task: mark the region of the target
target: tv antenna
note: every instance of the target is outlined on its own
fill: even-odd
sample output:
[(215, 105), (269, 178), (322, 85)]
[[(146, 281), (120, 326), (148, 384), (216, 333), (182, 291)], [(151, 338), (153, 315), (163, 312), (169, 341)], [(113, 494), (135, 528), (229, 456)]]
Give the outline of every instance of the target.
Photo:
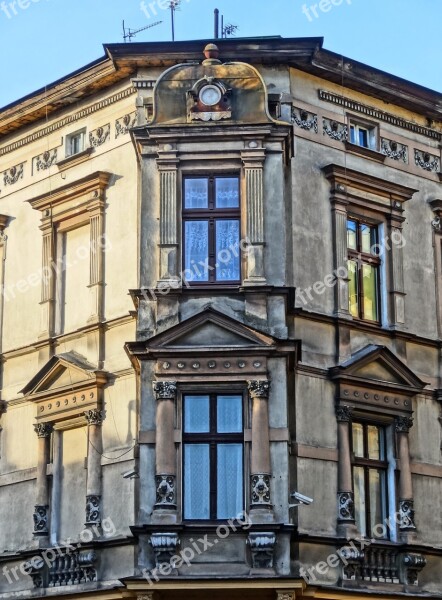
[(181, 0), (169, 0), (169, 8), (171, 12), (171, 19), (172, 37), (172, 41), (175, 41), (175, 12), (180, 9)]
[(126, 29), (125, 25), (125, 21), (123, 19), (123, 36), (124, 42), (131, 41), (133, 37), (134, 37), (139, 33), (143, 31), (154, 27), (159, 25), (164, 21), (158, 21), (136, 30), (133, 30), (129, 28)]
[[(235, 25), (231, 24), (224, 24), (224, 15), (221, 15), (221, 38), (226, 38), (235, 34), (239, 27)], [(215, 9), (214, 14), (215, 12), (215, 39), (220, 39), (220, 25), (219, 21), (220, 13), (219, 9)]]

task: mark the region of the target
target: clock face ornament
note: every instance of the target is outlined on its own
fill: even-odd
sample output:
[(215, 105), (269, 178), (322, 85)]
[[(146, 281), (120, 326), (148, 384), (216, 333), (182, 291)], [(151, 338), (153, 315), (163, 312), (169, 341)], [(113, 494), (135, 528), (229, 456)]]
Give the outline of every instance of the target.
[(209, 107), (217, 105), (220, 101), (222, 97), (221, 90), (217, 86), (213, 85), (207, 85), (202, 88), (199, 95), (200, 100), (204, 105)]

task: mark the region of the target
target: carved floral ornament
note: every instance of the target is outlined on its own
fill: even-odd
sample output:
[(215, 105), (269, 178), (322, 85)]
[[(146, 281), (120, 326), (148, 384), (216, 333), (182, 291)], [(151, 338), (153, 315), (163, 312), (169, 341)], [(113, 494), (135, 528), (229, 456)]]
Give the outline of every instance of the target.
[(167, 400), (165, 399), (173, 400), (175, 399), (177, 390), (176, 382), (168, 381), (158, 381), (153, 383), (154, 392), (157, 400)]
[(3, 181), (5, 186), (12, 185), (16, 183), (21, 179), (23, 179), (24, 167), (24, 163), (14, 166), (7, 170), (3, 172)]
[(248, 388), (251, 398), (268, 398), (270, 389), (270, 381), (266, 380), (252, 380), (248, 382)]
[(415, 161), (416, 165), (429, 172), (439, 172), (439, 158), (427, 152), (422, 151), (415, 149)]

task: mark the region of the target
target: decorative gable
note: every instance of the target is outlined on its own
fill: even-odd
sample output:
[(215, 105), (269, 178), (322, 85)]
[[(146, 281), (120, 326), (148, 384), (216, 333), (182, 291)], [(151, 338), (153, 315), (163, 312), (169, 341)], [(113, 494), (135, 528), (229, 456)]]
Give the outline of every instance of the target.
[(144, 342), (126, 343), (126, 349), (133, 363), (137, 368), (141, 360), (156, 360), (155, 370), (158, 377), (181, 378), (209, 377), (222, 375), (238, 379), (245, 379), (254, 375), (265, 375), (267, 371), (267, 359), (271, 356), (279, 356), (296, 357), (298, 344), (295, 340), (277, 340), (209, 307), (202, 312)]
[(44, 422), (52, 423), (69, 420), (73, 418), (83, 417), (86, 411), (100, 409), (102, 402), (102, 390), (107, 381), (107, 373), (97, 369), (83, 357), (75, 352), (69, 352), (52, 357), (46, 364), (23, 389), (22, 393), (37, 406), (37, 413), (36, 417), (37, 423)]
[(355, 354), (341, 365), (330, 370), (331, 378), (338, 383), (338, 400), (343, 403), (368, 410), (381, 410), (386, 413), (401, 412), (408, 413), (412, 412), (412, 403), (411, 398), (422, 390), (427, 384), (418, 377), (385, 346), (369, 345)]

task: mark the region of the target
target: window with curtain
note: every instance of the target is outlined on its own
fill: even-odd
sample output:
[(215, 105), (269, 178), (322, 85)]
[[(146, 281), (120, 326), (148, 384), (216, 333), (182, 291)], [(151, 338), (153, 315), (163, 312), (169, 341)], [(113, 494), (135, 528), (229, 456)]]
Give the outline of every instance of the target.
[(352, 422), (352, 431), (353, 485), (354, 489), (356, 525), (361, 535), (370, 538), (379, 536), (379, 529), (375, 529), (377, 525), (383, 524), (388, 515), (388, 468), (386, 438), (386, 432), (385, 427), (373, 424), (361, 422)]
[(236, 283), (241, 281), (240, 238), (240, 184), (238, 175), (220, 175), (218, 176), (193, 176), (184, 178), (183, 203), (183, 269), (186, 281), (190, 284), (219, 283)]
[(244, 476), (243, 457), (244, 438), (243, 433), (243, 395), (219, 394), (186, 394), (183, 398), (183, 501), (184, 520), (223, 520), (236, 517), (244, 508), (244, 491), (243, 480)]
[(349, 280), (349, 309), (352, 316), (359, 319), (376, 322), (380, 322), (380, 267), (381, 261), (379, 255), (378, 227), (352, 218), (347, 220), (348, 273)]

